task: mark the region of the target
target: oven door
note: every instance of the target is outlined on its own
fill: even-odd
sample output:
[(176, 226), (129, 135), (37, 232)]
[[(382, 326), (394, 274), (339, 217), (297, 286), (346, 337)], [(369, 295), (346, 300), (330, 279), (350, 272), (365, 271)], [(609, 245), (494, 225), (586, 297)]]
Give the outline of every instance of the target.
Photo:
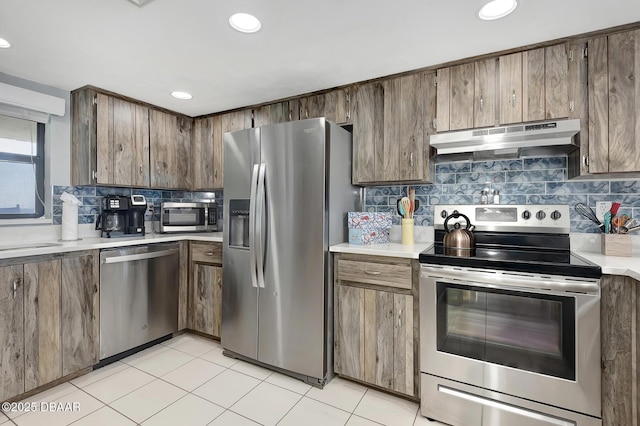
[(525, 274), (468, 268), (422, 265), (420, 285), (421, 371), (436, 376), (594, 416), (601, 417), (600, 386), (600, 343), (599, 280)]

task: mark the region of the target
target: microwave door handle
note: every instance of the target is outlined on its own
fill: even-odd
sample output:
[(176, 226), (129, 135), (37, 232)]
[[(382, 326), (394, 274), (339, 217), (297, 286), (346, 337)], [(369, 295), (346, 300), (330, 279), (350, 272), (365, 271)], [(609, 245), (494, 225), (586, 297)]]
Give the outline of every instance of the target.
[(265, 184), (266, 164), (261, 162), (259, 169), (257, 188), (257, 196), (258, 200), (256, 208), (257, 210), (256, 218), (257, 236), (257, 263), (256, 267), (258, 277), (257, 281), (259, 287), (263, 288), (265, 287), (264, 274), (264, 264), (266, 248), (265, 246), (266, 240), (266, 197)]
[(256, 226), (256, 198), (258, 179), (259, 165), (254, 163), (251, 180), (251, 189), (249, 213), (249, 251), (252, 287), (257, 288), (258, 286), (256, 265), (257, 267), (255, 238)]

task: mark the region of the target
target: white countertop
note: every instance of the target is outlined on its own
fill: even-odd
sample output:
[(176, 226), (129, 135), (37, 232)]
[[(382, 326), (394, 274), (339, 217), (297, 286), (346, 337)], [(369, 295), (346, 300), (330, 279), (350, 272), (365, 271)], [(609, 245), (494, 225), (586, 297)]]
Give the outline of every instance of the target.
[(359, 254), (408, 258), (414, 259), (418, 259), (420, 253), (431, 246), (434, 242), (418, 243), (411, 245), (404, 245), (400, 243), (396, 243), (390, 242), (391, 243), (363, 245), (359, 245), (344, 243), (331, 246), (329, 251), (333, 252)]
[[(60, 240), (23, 242), (14, 241), (13, 246), (20, 246), (19, 248), (15, 248), (0, 250), (0, 259), (51, 254), (66, 252), (121, 247), (153, 243), (172, 242), (186, 240), (192, 240), (212, 242), (222, 242), (222, 232), (209, 232), (205, 233), (156, 234), (152, 233), (144, 236), (120, 237), (109, 238), (91, 237), (83, 238), (76, 241), (69, 241), (65, 242)], [(30, 245), (37, 245), (40, 243), (59, 243), (55, 245), (43, 247), (24, 247)], [(12, 245), (12, 243), (3, 241), (0, 245), (0, 248)]]
[(607, 256), (598, 253), (582, 251), (574, 251), (574, 253), (600, 266), (604, 275), (605, 274), (627, 276), (640, 281), (640, 257), (636, 256), (629, 257)]

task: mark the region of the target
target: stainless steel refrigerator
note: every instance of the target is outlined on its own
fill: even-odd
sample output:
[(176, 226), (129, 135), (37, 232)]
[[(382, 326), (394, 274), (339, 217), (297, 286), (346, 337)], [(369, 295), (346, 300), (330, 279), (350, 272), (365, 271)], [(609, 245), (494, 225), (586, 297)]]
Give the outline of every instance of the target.
[(347, 241), (346, 213), (359, 207), (360, 190), (351, 185), (351, 134), (342, 128), (321, 118), (277, 124), (224, 134), (224, 210), (222, 318), (221, 342), (226, 355), (253, 361), (296, 377), (316, 386), (322, 386), (333, 376), (333, 268), (328, 246)]

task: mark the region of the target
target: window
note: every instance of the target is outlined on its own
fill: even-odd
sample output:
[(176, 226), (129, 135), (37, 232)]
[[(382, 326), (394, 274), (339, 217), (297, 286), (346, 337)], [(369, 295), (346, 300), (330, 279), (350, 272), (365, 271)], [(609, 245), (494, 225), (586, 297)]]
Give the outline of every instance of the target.
[(44, 140), (45, 124), (29, 120), (0, 115), (0, 219), (27, 218), (37, 218), (44, 215)]

